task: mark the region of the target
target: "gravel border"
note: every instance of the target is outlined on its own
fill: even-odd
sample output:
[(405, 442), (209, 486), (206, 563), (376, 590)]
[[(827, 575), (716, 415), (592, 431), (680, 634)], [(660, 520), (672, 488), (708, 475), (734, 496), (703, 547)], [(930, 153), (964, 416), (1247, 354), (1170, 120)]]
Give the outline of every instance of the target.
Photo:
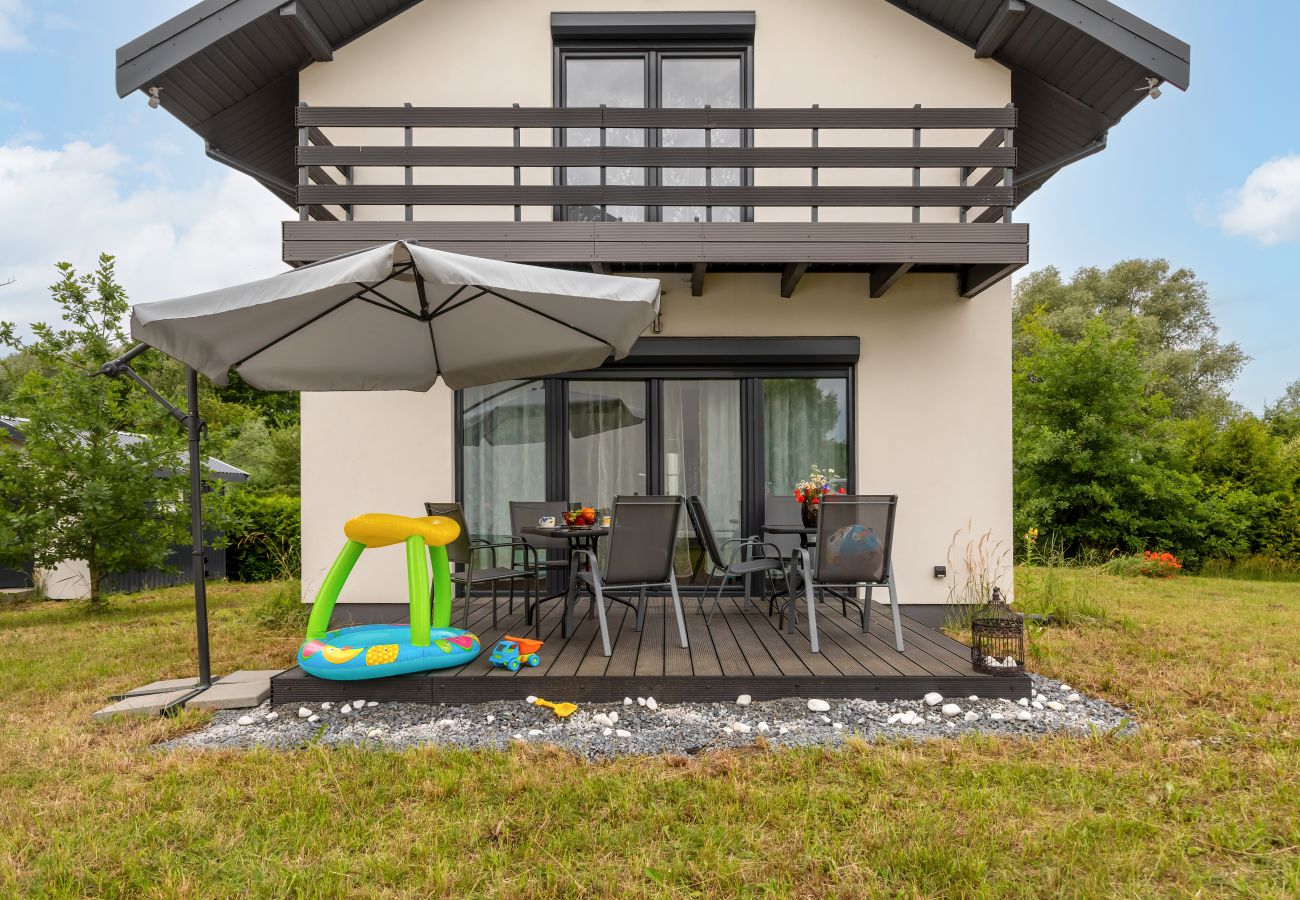
[[(759, 736), (774, 746), (834, 746), (847, 740), (944, 739), (974, 733), (1032, 738), (1049, 734), (1130, 733), (1138, 727), (1128, 713), (1106, 702), (1084, 697), (1062, 682), (1033, 675), (1033, 702), (927, 696), (927, 700), (886, 702), (852, 699), (818, 701), (796, 698), (751, 702), (658, 704), (641, 697), (618, 703), (582, 704), (569, 719), (559, 720), (550, 711), (521, 701), (500, 701), (456, 706), (400, 703), (314, 704), (305, 718), (293, 707), (222, 711), (203, 729), (156, 745), (160, 749), (298, 749), (314, 744), (396, 750), (421, 746), (446, 746), (469, 749), (503, 749), (515, 742), (555, 745), (592, 760), (628, 754), (693, 754), (709, 749), (752, 745)], [(358, 698), (364, 698), (364, 684), (358, 684)]]

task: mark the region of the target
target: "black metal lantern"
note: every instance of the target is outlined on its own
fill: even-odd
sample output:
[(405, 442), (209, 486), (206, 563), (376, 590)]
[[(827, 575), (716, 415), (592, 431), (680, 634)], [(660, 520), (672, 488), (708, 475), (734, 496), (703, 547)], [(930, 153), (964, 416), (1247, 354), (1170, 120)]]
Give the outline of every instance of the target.
[(1010, 609), (998, 588), (994, 588), (991, 602), (979, 609), (972, 618), (971, 660), (973, 668), (979, 673), (1004, 676), (1025, 674), (1024, 622), (1021, 616)]

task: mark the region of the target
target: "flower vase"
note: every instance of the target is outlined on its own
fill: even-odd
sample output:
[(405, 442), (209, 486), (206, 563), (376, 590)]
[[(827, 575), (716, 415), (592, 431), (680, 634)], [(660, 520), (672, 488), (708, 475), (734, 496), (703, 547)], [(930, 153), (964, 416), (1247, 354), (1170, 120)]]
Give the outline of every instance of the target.
[(819, 504), (817, 497), (812, 496), (805, 496), (801, 506), (801, 515), (804, 526), (808, 528), (817, 528)]

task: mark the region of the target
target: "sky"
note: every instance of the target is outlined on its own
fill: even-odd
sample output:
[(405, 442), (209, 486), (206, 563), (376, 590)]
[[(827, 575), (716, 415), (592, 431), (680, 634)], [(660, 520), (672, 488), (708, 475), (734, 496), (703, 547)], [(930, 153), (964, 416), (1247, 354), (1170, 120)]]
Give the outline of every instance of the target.
[[(1251, 359), (1233, 390), (1236, 400), (1257, 412), (1300, 376), (1300, 102), (1300, 58), (1292, 45), (1300, 28), (1300, 0), (1119, 0), (1123, 7), (1193, 45), (1191, 88), (1185, 93), (1166, 85), (1160, 98), (1143, 102), (1111, 133), (1108, 149), (1059, 173), (1016, 212), (1031, 229), (1031, 270), (1053, 265), (1065, 272), (1134, 257), (1163, 257), (1205, 280), (1223, 339), (1238, 342)], [(29, 324), (51, 316), (48, 292), (57, 259), (90, 268), (101, 249), (116, 254), (122, 282), (136, 301), (196, 292), (279, 272), (279, 223), (291, 213), (265, 189), (204, 156), (200, 139), (162, 110), (150, 110), (140, 93), (119, 100), (114, 89), (115, 48), (192, 4), (193, 0), (0, 0), (0, 284), (0, 319)]]

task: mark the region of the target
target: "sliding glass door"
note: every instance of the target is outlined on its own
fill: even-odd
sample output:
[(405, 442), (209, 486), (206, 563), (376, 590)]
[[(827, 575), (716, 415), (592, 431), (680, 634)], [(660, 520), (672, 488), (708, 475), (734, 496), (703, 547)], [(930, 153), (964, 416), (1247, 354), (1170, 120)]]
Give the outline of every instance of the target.
[[(508, 501), (550, 499), (610, 508), (619, 494), (671, 494), (701, 497), (719, 542), (760, 533), (767, 497), (791, 495), (794, 483), (806, 477), (812, 466), (834, 469), (845, 488), (852, 491), (852, 400), (848, 367), (838, 371), (683, 371), (648, 369), (626, 372), (600, 370), (578, 377), (504, 383), (460, 393), (460, 490), (473, 536), (501, 538), (509, 534)], [(702, 584), (707, 567), (686, 515), (682, 516), (677, 557), (679, 578), (686, 584)]]

